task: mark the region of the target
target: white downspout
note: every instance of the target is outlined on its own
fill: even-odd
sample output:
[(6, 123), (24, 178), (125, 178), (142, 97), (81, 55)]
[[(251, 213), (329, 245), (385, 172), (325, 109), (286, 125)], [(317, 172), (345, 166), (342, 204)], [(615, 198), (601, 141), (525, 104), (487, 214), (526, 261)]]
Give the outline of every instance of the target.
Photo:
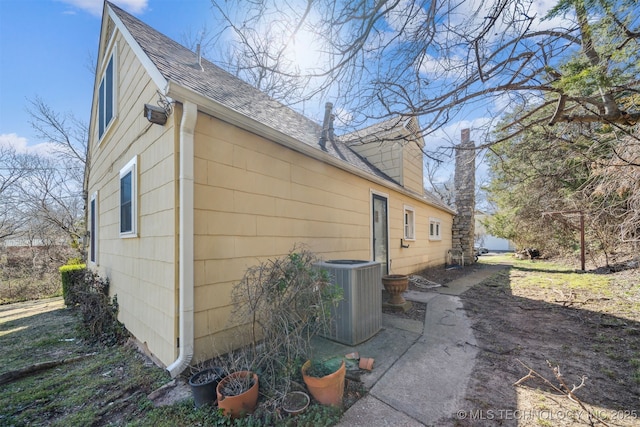
[(180, 128), (179, 189), (180, 194), (179, 219), (179, 356), (167, 369), (173, 379), (185, 370), (191, 361), (194, 351), (194, 213), (194, 136), (198, 112), (196, 104), (186, 101), (183, 105), (183, 110)]

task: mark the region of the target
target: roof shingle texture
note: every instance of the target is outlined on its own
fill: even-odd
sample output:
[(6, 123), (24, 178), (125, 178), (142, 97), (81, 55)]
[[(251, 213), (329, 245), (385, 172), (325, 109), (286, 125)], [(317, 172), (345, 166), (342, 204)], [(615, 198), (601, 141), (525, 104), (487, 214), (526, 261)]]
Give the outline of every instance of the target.
[(362, 170), (394, 183), (396, 182), (339, 140), (329, 141), (323, 148), (319, 143), (322, 127), (317, 123), (305, 117), (203, 58), (199, 65), (197, 54), (157, 31), (112, 3), (108, 3), (149, 58), (167, 81), (172, 81), (199, 94), (295, 139), (303, 143), (323, 151)]

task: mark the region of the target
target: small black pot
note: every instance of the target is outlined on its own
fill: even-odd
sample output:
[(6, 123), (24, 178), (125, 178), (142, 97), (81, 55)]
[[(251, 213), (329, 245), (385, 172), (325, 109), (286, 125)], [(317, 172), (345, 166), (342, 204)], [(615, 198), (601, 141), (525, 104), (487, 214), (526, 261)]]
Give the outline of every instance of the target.
[[(195, 403), (196, 408), (206, 405), (214, 405), (217, 401), (216, 387), (220, 381), (225, 375), (223, 369), (219, 367), (213, 367), (198, 372), (189, 379), (189, 384), (191, 388)], [(207, 382), (201, 382), (202, 378), (202, 377), (210, 376)]]

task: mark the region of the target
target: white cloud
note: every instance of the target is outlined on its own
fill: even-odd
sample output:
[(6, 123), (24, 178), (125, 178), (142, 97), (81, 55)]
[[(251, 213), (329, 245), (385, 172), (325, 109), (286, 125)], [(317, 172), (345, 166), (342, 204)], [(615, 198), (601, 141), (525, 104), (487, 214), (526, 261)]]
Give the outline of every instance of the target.
[(349, 125), (353, 120), (354, 118), (352, 113), (341, 107), (339, 107), (334, 110), (333, 114), (335, 115), (337, 121), (345, 125)]
[(44, 142), (30, 145), (27, 138), (19, 136), (15, 133), (8, 134), (0, 134), (0, 148), (13, 148), (18, 154), (32, 154), (47, 157), (51, 157), (57, 152), (59, 152), (59, 147), (55, 143), (49, 142)]
[(531, 9), (532, 14), (535, 14), (537, 18), (535, 29), (539, 31), (552, 28), (567, 27), (571, 26), (574, 16), (571, 14), (565, 17), (561, 16), (554, 17), (554, 18), (542, 21), (542, 20), (554, 6), (558, 3), (557, 0), (534, 0)]
[(424, 59), (420, 65), (420, 73), (428, 76), (431, 78), (443, 78), (445, 79), (458, 77), (464, 73), (467, 64), (466, 60), (456, 56), (448, 57), (444, 57), (437, 59), (430, 55), (426, 54)]
[[(97, 16), (101, 16), (104, 2), (101, 0), (58, 0), (83, 10)], [(142, 13), (148, 8), (148, 0), (112, 0), (113, 3), (131, 13), (136, 14)], [(64, 12), (68, 14), (73, 12)]]
[[(519, 20), (525, 15), (529, 17), (535, 17), (530, 31), (537, 31), (566, 26), (571, 18), (571, 15), (565, 18), (561, 16), (548, 20), (542, 21), (549, 11), (557, 4), (557, 0), (530, 0), (523, 2), (513, 2), (505, 9), (501, 12), (501, 18), (496, 21), (492, 30), (486, 35), (489, 40), (495, 40), (500, 38), (505, 32), (509, 31), (509, 26), (513, 24), (514, 20)], [(478, 29), (487, 23), (486, 17), (491, 16), (496, 5), (495, 2), (489, 2), (482, 0), (466, 0), (459, 3), (457, 7), (449, 15), (448, 26), (456, 26), (461, 24), (464, 28), (471, 29)]]
[[(467, 66), (469, 52), (467, 42), (480, 34), (488, 23), (487, 17), (494, 14), (495, 2), (488, 2), (484, 0), (458, 0), (433, 11), (437, 24), (433, 44), (427, 49), (418, 69), (420, 73), (431, 80), (464, 78), (468, 73)], [(558, 17), (548, 20), (542, 20), (553, 6), (557, 3), (557, 0), (528, 0), (521, 2), (512, 2), (503, 10), (491, 29), (484, 36), (485, 43), (479, 46), (481, 50), (486, 49), (491, 50), (511, 39), (524, 30), (522, 16), (535, 17), (529, 31), (540, 31), (552, 28), (567, 27), (572, 16)], [(387, 31), (379, 33), (380, 43), (391, 40), (398, 44), (412, 40), (419, 33), (415, 33), (427, 19), (428, 12), (422, 7), (417, 7), (415, 2), (408, 0), (399, 0), (395, 8), (385, 15), (385, 21), (389, 27)], [(404, 33), (397, 38), (399, 30)]]
[(420, 5), (411, 0), (400, 0), (396, 6), (385, 15), (385, 19), (388, 25), (396, 32), (401, 31), (405, 31), (410, 34), (420, 30), (429, 18), (427, 11)]
[(9, 134), (0, 134), (0, 148), (14, 148), (17, 152), (22, 153), (26, 151), (27, 143), (27, 139), (19, 136), (15, 133)]

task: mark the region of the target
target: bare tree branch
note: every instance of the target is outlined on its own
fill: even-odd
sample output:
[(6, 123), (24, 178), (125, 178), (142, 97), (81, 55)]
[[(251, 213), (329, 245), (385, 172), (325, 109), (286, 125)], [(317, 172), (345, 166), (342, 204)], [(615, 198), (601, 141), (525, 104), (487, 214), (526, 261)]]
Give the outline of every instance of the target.
[[(242, 45), (243, 67), (252, 72), (257, 87), (263, 85), (267, 75), (279, 75), (281, 79), (298, 82), (296, 91), (279, 91), (289, 104), (301, 102), (322, 94), (337, 99), (334, 103), (353, 113), (351, 128), (400, 114), (420, 116), (423, 135), (427, 135), (455, 118), (460, 110), (477, 105), (490, 105), (490, 100), (517, 93), (529, 99), (529, 104), (553, 102), (559, 107), (546, 117), (547, 123), (614, 123), (631, 127), (640, 117), (640, 109), (626, 110), (621, 107), (621, 98), (639, 86), (634, 81), (638, 71), (640, 34), (637, 19), (628, 15), (624, 4), (609, 7), (613, 0), (586, 3), (579, 0), (552, 11), (546, 22), (537, 17), (532, 0), (507, 0), (471, 3), (460, 0), (412, 1), (388, 0), (344, 2), (321, 0), (303, 2), (298, 5), (270, 0), (246, 2), (213, 0), (213, 4), (221, 11), (225, 28), (231, 28)], [(304, 70), (292, 66), (285, 50), (290, 41), (303, 32), (312, 34), (322, 48), (318, 53), (317, 68)], [(584, 60), (594, 78), (584, 82), (592, 86), (588, 97), (573, 88), (582, 77), (565, 64)], [(280, 44), (272, 31), (269, 43), (257, 44), (266, 28), (275, 23), (281, 27), (286, 22)], [(611, 60), (613, 51), (604, 56), (598, 53), (606, 43), (617, 47), (616, 60)], [(595, 114), (582, 108), (585, 103), (603, 108)], [(556, 17), (562, 24), (549, 24)]]

